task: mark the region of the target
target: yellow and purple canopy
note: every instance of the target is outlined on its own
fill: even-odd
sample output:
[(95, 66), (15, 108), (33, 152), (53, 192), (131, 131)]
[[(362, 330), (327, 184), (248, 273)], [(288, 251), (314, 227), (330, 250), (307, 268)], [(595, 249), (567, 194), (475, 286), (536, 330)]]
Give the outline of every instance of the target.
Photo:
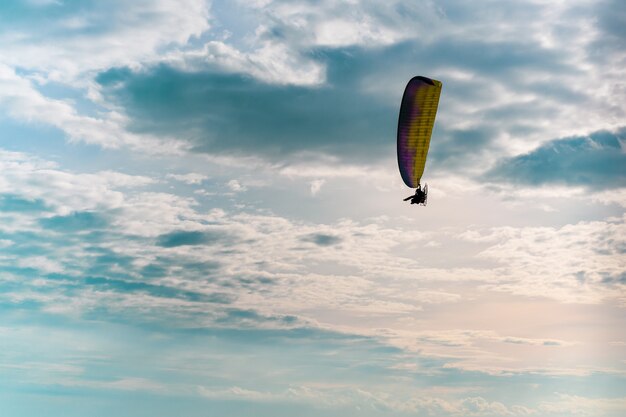
[(397, 148), (399, 169), (403, 180), (408, 187), (415, 188), (419, 185), (425, 165), (442, 86), (442, 82), (421, 76), (416, 76), (409, 81), (405, 89), (400, 110), (397, 135)]

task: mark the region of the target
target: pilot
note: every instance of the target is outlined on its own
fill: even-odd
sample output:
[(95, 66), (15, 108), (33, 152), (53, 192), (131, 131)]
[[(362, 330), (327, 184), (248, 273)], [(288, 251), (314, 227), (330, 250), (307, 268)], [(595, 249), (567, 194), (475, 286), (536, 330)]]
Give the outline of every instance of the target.
[(422, 187), (419, 183), (416, 189), (415, 194), (404, 199), (404, 201), (411, 200), (411, 204), (422, 204), (425, 202), (425, 198), (426, 196), (424, 192), (421, 188)]

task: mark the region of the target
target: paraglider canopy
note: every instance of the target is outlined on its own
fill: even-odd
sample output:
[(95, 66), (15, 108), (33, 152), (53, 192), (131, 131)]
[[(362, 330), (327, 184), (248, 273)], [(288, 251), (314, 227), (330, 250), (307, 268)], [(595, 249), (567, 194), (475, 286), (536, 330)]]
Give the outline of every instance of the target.
[(397, 139), (397, 149), (399, 169), (404, 183), (411, 188), (418, 188), (424, 170), (432, 132), (442, 87), (442, 82), (421, 76), (416, 76), (409, 81), (405, 89), (401, 104), (398, 124)]

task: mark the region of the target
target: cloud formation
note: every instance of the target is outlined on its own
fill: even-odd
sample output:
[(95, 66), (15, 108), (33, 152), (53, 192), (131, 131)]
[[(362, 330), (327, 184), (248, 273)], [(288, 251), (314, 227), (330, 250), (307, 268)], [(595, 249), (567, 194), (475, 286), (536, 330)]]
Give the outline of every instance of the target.
[(581, 185), (596, 189), (606, 189), (626, 187), (626, 172), (624, 168), (626, 164), (626, 127), (614, 132), (602, 131), (593, 133), (587, 136), (558, 139), (545, 143), (529, 153), (500, 161), (497, 165), (485, 175), (487, 179), (497, 180), (520, 184), (536, 185), (551, 184)]
[[(112, 2), (38, 0), (10, 1), (0, 4), (0, 136), (4, 140), (0, 152), (0, 383), (3, 411), (12, 415), (107, 416), (135, 412), (152, 415), (256, 415), (260, 417), (503, 416), (623, 416), (625, 408), (624, 262), (626, 189), (623, 175), (626, 89), (623, 17), (620, 1), (508, 2), (329, 0), (211, 0)], [(427, 167), (432, 198), (426, 208), (401, 204), (406, 191), (396, 171), (395, 141), (398, 104), (405, 82), (418, 73), (442, 80), (444, 88)]]

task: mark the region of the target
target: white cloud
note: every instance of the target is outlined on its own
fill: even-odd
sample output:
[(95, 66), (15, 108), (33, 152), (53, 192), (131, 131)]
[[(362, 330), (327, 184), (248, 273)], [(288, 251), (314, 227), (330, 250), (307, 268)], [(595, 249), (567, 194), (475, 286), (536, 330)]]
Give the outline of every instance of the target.
[(314, 195), (318, 194), (325, 182), (325, 180), (323, 179), (317, 179), (310, 182), (310, 189), (311, 195), (316, 196)]
[[(536, 2), (528, 5), (489, 3), (489, 13), (482, 13), (483, 7), (468, 8), (458, 3), (439, 5), (432, 3), (413, 5), (400, 1), (387, 2), (361, 1), (348, 2), (324, 1), (313, 5), (306, 1), (288, 2), (274, 1), (238, 2), (238, 15), (211, 16), (208, 3), (199, 0), (142, 2), (130, 6), (101, 8), (91, 5), (96, 12), (68, 16), (64, 22), (44, 25), (44, 29), (68, 35), (38, 38), (29, 27), (22, 34), (4, 33), (4, 49), (0, 47), (0, 59), (11, 68), (26, 68), (33, 73), (28, 77), (44, 82), (48, 79), (70, 80), (88, 91), (89, 98), (109, 108), (99, 95), (93, 73), (112, 67), (127, 66), (136, 69), (165, 62), (191, 72), (217, 67), (229, 72), (245, 73), (269, 83), (316, 86), (326, 82), (325, 63), (310, 54), (315, 48), (356, 46), (364, 48), (380, 47), (410, 40), (424, 46), (439, 41), (460, 40), (486, 43), (486, 50), (525, 39), (521, 59), (528, 59), (529, 67), (517, 74), (492, 74), (451, 62), (435, 64), (425, 69), (446, 78), (446, 104), (438, 119), (448, 129), (493, 128), (498, 147), (485, 149), (467, 163), (480, 171), (502, 156), (525, 152), (550, 139), (615, 127), (621, 124), (625, 116), (622, 104), (626, 96), (619, 57), (609, 62), (593, 61), (587, 52), (603, 35), (595, 26), (593, 3), (584, 0), (575, 4)], [(119, 109), (99, 118), (78, 115), (68, 103), (51, 100), (36, 105), (37, 98), (29, 95), (29, 104), (16, 113), (18, 118), (38, 120), (61, 128), (72, 138), (106, 147), (128, 146), (145, 150), (153, 149), (156, 142), (165, 153), (171, 150), (183, 151), (185, 147), (171, 138), (160, 141), (153, 137), (126, 132), (127, 119)], [(406, 74), (398, 74), (394, 68), (390, 68), (375, 81), (364, 80), (364, 89), (387, 100), (396, 100)], [(219, 19), (241, 23), (233, 26), (234, 36), (225, 38), (210, 32), (209, 21), (220, 23)], [(518, 108), (524, 116), (508, 120), (506, 115), (493, 118), (487, 114)], [(538, 83), (554, 87), (546, 92), (537, 90)], [(544, 70), (539, 62), (533, 63), (533, 58), (547, 59)], [(552, 65), (563, 65), (568, 71), (553, 70)], [(475, 96), (470, 102), (462, 93), (469, 91)], [(65, 115), (60, 121), (54, 121), (50, 114)], [(579, 8), (590, 13), (573, 13), (571, 8)], [(203, 43), (188, 40), (202, 35)], [(559, 31), (552, 23), (561, 22)], [(511, 13), (521, 18), (509, 19)]]
[(591, 198), (595, 201), (597, 201), (603, 204), (618, 204), (622, 207), (626, 208), (626, 188), (620, 188), (618, 189), (598, 192), (591, 195)]
[(498, 228), (482, 239), (490, 239), (495, 235), (509, 236), (480, 253), (480, 257), (491, 259), (504, 265), (499, 271), (498, 284), (491, 284), (492, 288), (528, 295), (554, 297), (562, 301), (579, 302), (600, 302), (606, 296), (616, 295), (609, 285), (604, 282), (620, 275), (626, 267), (624, 260), (618, 255), (620, 249), (625, 243), (623, 238), (626, 234), (626, 226), (623, 218), (616, 222), (607, 221), (581, 222), (559, 228), (547, 227), (531, 227), (518, 229), (508, 228)]
[(8, 115), (16, 119), (29, 122), (45, 123), (60, 129), (66, 133), (70, 141), (77, 141), (89, 144), (96, 144), (104, 148), (118, 148), (124, 146), (141, 150), (145, 152), (166, 154), (179, 153), (184, 149), (184, 144), (171, 138), (159, 138), (152, 135), (143, 135), (131, 133), (126, 130), (127, 118), (121, 114), (111, 110), (98, 117), (80, 115), (69, 102), (49, 98), (40, 93), (28, 79), (17, 75), (13, 69), (4, 65), (0, 64), (0, 106), (5, 107)]
[[(106, 6), (97, 2), (89, 2), (76, 10), (65, 7), (56, 11), (67, 14), (65, 18), (47, 19), (38, 22), (26, 21), (18, 27), (19, 32), (10, 32), (12, 25), (0, 33), (0, 61), (9, 66), (23, 68), (40, 73), (47, 79), (69, 82), (84, 77), (87, 72), (104, 70), (116, 66), (136, 66), (143, 62), (156, 58), (159, 48), (174, 44), (183, 45), (193, 36), (197, 36), (209, 28), (209, 18), (208, 3), (204, 0), (139, 0), (131, 3), (120, 1), (107, 2)], [(38, 15), (34, 12), (31, 17), (36, 21)], [(49, 7), (55, 8), (62, 5), (50, 4)]]
[[(547, 297), (564, 302), (597, 303), (617, 293), (603, 282), (625, 269), (623, 263), (615, 253), (625, 232), (623, 220), (583, 222), (558, 228), (542, 227), (521, 227), (473, 228), (463, 231), (454, 229), (438, 234), (435, 246), (432, 234), (419, 231), (419, 226), (405, 222), (398, 226), (344, 220), (329, 224), (307, 224), (265, 214), (205, 212), (195, 199), (161, 192), (142, 192), (141, 187), (156, 182), (151, 178), (108, 171), (92, 174), (76, 174), (56, 169), (49, 163), (21, 154), (5, 152), (0, 160), (0, 192), (17, 193), (28, 199), (40, 199), (59, 215), (76, 211), (105, 210), (115, 232), (147, 238), (177, 231), (213, 231), (216, 226), (245, 243), (226, 260), (230, 274), (245, 276), (263, 272), (289, 283), (285, 292), (277, 291), (265, 296), (250, 293), (240, 299), (247, 307), (266, 308), (268, 313), (290, 313), (302, 305), (318, 309), (336, 309), (346, 312), (404, 313), (418, 310), (425, 304), (459, 302), (459, 294), (436, 286), (469, 282), (487, 289), (521, 295)], [(441, 252), (456, 242), (475, 246), (470, 261), (490, 260), (489, 268), (470, 267), (462, 263), (457, 266), (433, 267), (423, 260), (412, 259), (411, 252), (426, 250)], [(223, 247), (219, 245), (173, 248), (166, 251), (200, 262), (216, 258)], [(154, 260), (166, 248), (147, 248), (138, 243), (129, 245), (128, 253)], [(234, 190), (243, 190), (242, 185), (233, 179), (228, 186)], [(185, 177), (186, 181), (196, 181), (199, 177)]]
[(221, 41), (211, 41), (206, 44), (202, 54), (193, 53), (180, 56), (183, 58), (182, 65), (194, 67), (194, 58), (199, 58), (207, 64), (216, 64), (228, 71), (246, 73), (269, 83), (282, 84), (315, 85), (322, 83), (325, 77), (324, 67), (311, 59), (302, 57), (298, 51), (292, 49), (286, 44), (273, 41), (262, 41), (258, 47), (250, 52), (242, 52)]
[(364, 44), (390, 44), (401, 38), (401, 31), (393, 31), (388, 28), (376, 26), (377, 22), (373, 22), (366, 16), (360, 21), (352, 21), (335, 19), (320, 21), (317, 25), (315, 32), (315, 43), (318, 45), (335, 47)]
[(287, 2), (271, 1), (249, 5), (267, 19), (277, 21), (281, 27), (295, 39), (299, 39), (303, 44), (311, 46), (346, 46), (357, 45), (364, 46), (383, 45), (414, 37), (418, 34), (424, 35), (425, 29), (435, 29), (435, 22), (441, 20), (432, 4), (411, 5), (398, 1), (394, 1), (382, 3), (373, 1), (343, 1), (326, 0), (313, 4), (306, 1)]
[[(144, 152), (167, 154), (182, 152), (184, 145), (175, 139), (132, 133), (125, 129), (129, 118), (103, 101), (93, 80), (95, 73), (114, 67), (127, 66), (137, 68), (146, 63), (159, 60), (160, 48), (186, 44), (191, 37), (199, 35), (208, 28), (208, 3), (204, 0), (141, 0), (133, 3), (113, 1), (104, 7), (96, 2), (86, 4), (75, 11), (58, 2), (37, 1), (35, 6), (56, 8), (58, 13), (67, 13), (67, 17), (37, 22), (37, 12), (32, 12), (32, 21), (17, 20), (0, 32), (0, 106), (11, 117), (24, 121), (49, 124), (65, 132), (70, 141), (79, 141), (107, 148), (129, 147)], [(47, 97), (38, 90), (35, 81), (40, 84), (52, 81), (85, 91), (85, 97), (110, 109), (96, 116), (88, 116), (79, 113), (71, 102)], [(15, 68), (28, 75), (16, 75)]]
[[(155, 183), (155, 179), (109, 171), (92, 174), (75, 174), (23, 153), (0, 152), (0, 192), (39, 200), (55, 214), (89, 211), (107, 218), (96, 234), (43, 230), (40, 220), (52, 213), (19, 213), (20, 222), (8, 222), (1, 228), (17, 251), (35, 243), (39, 254), (21, 260), (19, 266), (36, 268), (32, 280), (23, 283), (23, 288), (4, 294), (4, 300), (37, 300), (43, 312), (76, 317), (105, 308), (108, 314), (121, 314), (129, 320), (165, 323), (187, 327), (237, 327), (261, 329), (289, 329), (302, 326), (370, 338), (401, 349), (401, 358), (388, 364), (390, 368), (419, 355), (441, 362), (445, 370), (487, 373), (499, 377), (524, 373), (536, 375), (586, 376), (599, 370), (613, 372), (621, 365), (603, 355), (593, 331), (565, 332), (583, 319), (609, 331), (617, 325), (603, 323), (622, 288), (606, 284), (605, 278), (625, 268), (614, 252), (623, 239), (623, 219), (576, 223), (561, 227), (514, 227), (448, 226), (424, 232), (420, 221), (388, 217), (361, 222), (345, 219), (324, 223), (296, 220), (262, 211), (212, 209), (191, 198), (165, 192), (145, 191), (143, 187)], [(73, 293), (65, 293), (56, 280), (46, 278), (45, 273), (62, 273), (69, 282), (78, 282), (104, 257), (112, 260), (99, 270), (113, 278), (108, 284), (79, 286)], [(458, 415), (499, 410), (501, 403), (486, 401), (446, 402)], [(161, 235), (193, 231), (208, 239), (189, 245), (158, 245)], [(135, 291), (116, 290), (114, 281), (120, 277), (146, 287)], [(141, 380), (120, 382), (116, 389), (141, 389)], [(9, 233), (28, 230), (31, 241), (14, 241)], [(228, 309), (254, 312), (249, 317), (229, 318)], [(0, 256), (0, 265), (16, 265), (13, 256)], [(265, 397), (242, 390), (222, 395)], [(578, 317), (561, 304), (577, 302)], [(145, 278), (142, 268), (156, 268), (156, 277)], [(415, 406), (403, 403), (395, 406), (408, 410)], [(216, 293), (224, 303), (209, 301)], [(602, 309), (595, 315), (585, 313), (592, 308)], [(432, 264), (440, 255), (444, 264)], [(487, 267), (475, 262), (488, 259)], [(507, 413), (519, 412), (507, 405)]]
[(241, 184), (238, 180), (232, 179), (234, 180), (230, 180), (227, 184), (228, 188), (229, 188), (234, 192), (242, 192), (247, 190), (247, 188)]
[(558, 394), (558, 399), (555, 401), (550, 401), (542, 402), (539, 407), (540, 412), (545, 413), (554, 413), (565, 414), (575, 416), (587, 416), (592, 417), (620, 415), (618, 413), (626, 412), (626, 398), (589, 398), (580, 396), (563, 394)]
[[(278, 84), (290, 84), (314, 86), (324, 83), (326, 79), (326, 65), (311, 58), (309, 51), (314, 48), (325, 46), (335, 47), (357, 45), (361, 46), (386, 45), (411, 37), (413, 33), (398, 29), (410, 19), (411, 27), (415, 27), (415, 17), (419, 15), (424, 22), (430, 21), (424, 14), (424, 6), (417, 14), (417, 8), (411, 9), (411, 18), (405, 17), (392, 5), (384, 5), (367, 2), (353, 2), (348, 5), (341, 2), (327, 1), (313, 5), (303, 2), (289, 2), (264, 1), (260, 2), (239, 2), (241, 7), (253, 16), (256, 26), (243, 35), (247, 41), (245, 45), (231, 45), (228, 40), (209, 40), (202, 51), (194, 50), (171, 54), (166, 60), (184, 68), (197, 69), (202, 62), (220, 67), (229, 71), (246, 73), (266, 82)], [(275, 37), (274, 31), (281, 32), (283, 36)]]
[(62, 5), (61, 0), (27, 0), (27, 4), (28, 3), (35, 6), (40, 6), (38, 7), (53, 5), (57, 6)]
[(154, 180), (144, 176), (134, 176), (112, 171), (104, 171), (93, 174), (77, 174), (59, 169), (52, 163), (23, 153), (11, 152), (0, 150), (0, 193), (17, 194), (29, 200), (41, 199), (59, 214), (66, 214), (73, 211), (80, 211), (98, 209), (109, 209), (119, 207), (124, 199), (124, 194), (116, 189), (141, 187), (154, 183)]
[(192, 185), (197, 184), (201, 184), (205, 180), (209, 178), (205, 175), (196, 173), (189, 173), (187, 174), (169, 174), (165, 177), (170, 178)]
[(16, 263), (18, 267), (25, 268), (32, 268), (43, 272), (44, 273), (60, 273), (64, 272), (64, 268), (60, 263), (46, 257), (42, 256), (21, 256)]
[(213, 389), (203, 386), (198, 387), (199, 394), (205, 397), (213, 399), (241, 399), (264, 402), (297, 402), (312, 403), (319, 407), (355, 407), (359, 410), (366, 409), (393, 411), (405, 413), (415, 413), (433, 415), (462, 416), (524, 416), (536, 414), (536, 410), (517, 405), (508, 407), (502, 403), (494, 401), (489, 401), (482, 397), (469, 397), (458, 400), (426, 396), (416, 392), (412, 398), (405, 398), (385, 392), (375, 392), (359, 387), (334, 384), (330, 386), (308, 386), (304, 385), (292, 386), (286, 390), (280, 392), (258, 391), (234, 386), (228, 389)]

